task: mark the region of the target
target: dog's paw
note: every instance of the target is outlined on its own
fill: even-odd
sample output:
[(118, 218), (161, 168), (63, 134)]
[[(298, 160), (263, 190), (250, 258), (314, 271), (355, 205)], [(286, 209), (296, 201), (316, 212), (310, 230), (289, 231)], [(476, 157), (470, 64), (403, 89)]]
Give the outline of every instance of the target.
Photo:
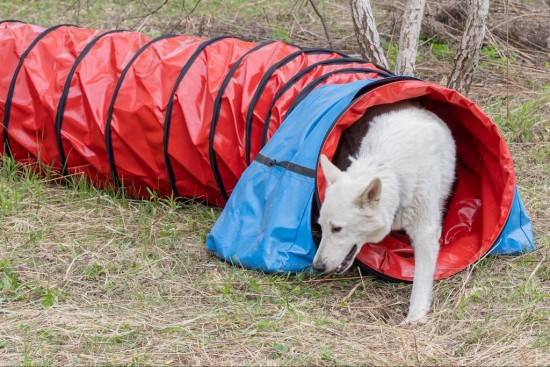
[(410, 318), (408, 317), (398, 325), (401, 327), (413, 327), (422, 325), (427, 324), (428, 320), (427, 316), (420, 316), (422, 317), (414, 318)]

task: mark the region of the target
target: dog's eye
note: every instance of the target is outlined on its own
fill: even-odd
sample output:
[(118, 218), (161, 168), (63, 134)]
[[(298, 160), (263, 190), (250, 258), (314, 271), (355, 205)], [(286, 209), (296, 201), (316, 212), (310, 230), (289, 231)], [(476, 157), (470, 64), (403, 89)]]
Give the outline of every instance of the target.
[(333, 233), (337, 233), (341, 231), (342, 229), (342, 227), (335, 226), (331, 226), (331, 232)]

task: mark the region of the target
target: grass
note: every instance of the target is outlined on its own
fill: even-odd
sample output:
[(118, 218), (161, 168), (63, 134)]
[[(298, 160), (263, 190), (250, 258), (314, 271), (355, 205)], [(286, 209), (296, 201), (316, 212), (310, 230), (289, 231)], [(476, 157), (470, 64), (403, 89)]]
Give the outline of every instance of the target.
[(506, 96), (498, 96), (490, 100), (487, 104), (486, 111), (493, 116), (493, 120), (499, 127), (505, 139), (510, 143), (521, 143), (550, 141), (550, 121), (548, 120), (547, 107), (550, 102), (550, 91), (546, 85), (539, 98), (533, 100), (519, 101), (513, 101), (511, 106)]
[[(513, 61), (489, 63), (496, 55), (489, 46), (483, 56), (487, 61), (477, 74), (470, 96), (488, 112), (506, 137), (515, 161), (519, 189), (534, 226), (538, 251), (515, 257), (489, 257), (461, 273), (436, 284), (433, 313), (428, 324), (411, 330), (396, 326), (406, 314), (411, 285), (390, 284), (355, 271), (339, 277), (265, 274), (228, 265), (205, 251), (204, 240), (220, 211), (211, 207), (151, 195), (153, 200), (141, 201), (95, 189), (82, 179), (59, 185), (48, 172), (40, 177), (30, 166), (21, 166), (4, 157), (0, 170), (0, 365), (50, 366), (57, 365), (339, 365), (546, 365), (550, 359), (550, 206), (550, 169), (548, 72), (532, 72)], [(311, 9), (301, 3), (278, 0), (248, 6), (246, 1), (203, 1), (186, 20), (185, 15), (193, 9), (194, 1), (170, 1), (151, 17), (142, 16), (163, 2), (161, 1), (0, 1), (0, 17), (20, 19), (45, 26), (68, 22), (104, 29), (130, 27), (155, 35), (169, 30), (208, 35), (225, 31), (263, 38), (286, 38), (307, 46), (325, 46), (323, 32)], [(355, 52), (347, 4), (325, 0), (320, 9), (329, 15), (327, 24), (333, 32), (335, 47), (351, 54)], [(449, 67), (451, 45), (438, 42), (422, 45), (418, 74), (437, 83)]]

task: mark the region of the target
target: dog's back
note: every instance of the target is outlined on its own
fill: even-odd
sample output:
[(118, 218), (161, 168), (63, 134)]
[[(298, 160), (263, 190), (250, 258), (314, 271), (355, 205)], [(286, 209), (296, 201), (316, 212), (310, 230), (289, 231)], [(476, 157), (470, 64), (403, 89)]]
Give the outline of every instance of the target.
[(374, 164), (384, 164), (390, 166), (398, 176), (401, 187), (401, 206), (408, 206), (414, 197), (420, 195), (434, 195), (440, 199), (440, 209), (450, 192), (451, 186), (454, 180), (455, 162), (455, 145), (450, 131), (446, 124), (435, 114), (422, 108), (412, 106), (407, 108), (387, 112), (373, 118), (370, 124), (368, 132), (362, 141), (356, 160), (362, 159), (373, 160)]

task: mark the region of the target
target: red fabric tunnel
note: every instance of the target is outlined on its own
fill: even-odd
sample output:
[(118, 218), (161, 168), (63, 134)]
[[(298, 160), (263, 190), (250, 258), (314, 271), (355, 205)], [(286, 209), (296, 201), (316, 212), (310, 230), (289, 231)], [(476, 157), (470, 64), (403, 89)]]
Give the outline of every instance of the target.
[(360, 79), (387, 76), (387, 72), (368, 62), (350, 58), (336, 51), (323, 49), (304, 49), (282, 42), (273, 42), (260, 45), (230, 37), (221, 37), (208, 40), (197, 37), (166, 35), (152, 40), (140, 33), (121, 31), (101, 32), (69, 25), (61, 25), (46, 29), (14, 21), (0, 22), (1, 55), (5, 65), (1, 73), (0, 105), (3, 122), (2, 137), (6, 154), (21, 162), (38, 162), (66, 174), (82, 173), (100, 187), (122, 186), (130, 196), (149, 197), (152, 190), (162, 194), (198, 198), (222, 207), (242, 173), (285, 118), (285, 110), (303, 88), (321, 76), (327, 76), (318, 84), (343, 83)]
[[(148, 198), (153, 190), (160, 194), (197, 198), (222, 207), (244, 171), (281, 125), (289, 112), (313, 89), (326, 84), (342, 84), (364, 79), (384, 78), (393, 74), (369, 62), (352, 58), (334, 50), (306, 49), (282, 42), (258, 44), (231, 37), (204, 38), (168, 35), (152, 39), (139, 33), (126, 31), (101, 32), (70, 25), (60, 25), (46, 29), (16, 21), (2, 21), (0, 25), (0, 119), (2, 123), (0, 152), (22, 163), (38, 163), (66, 175), (83, 175), (102, 188), (123, 188), (130, 196)], [(506, 223), (514, 195), (515, 183), (512, 159), (496, 127), (474, 103), (452, 90), (419, 80), (404, 80), (381, 85), (356, 99), (337, 120), (322, 149), (331, 158), (334, 154), (343, 131), (361, 118), (369, 108), (409, 99), (417, 100), (449, 124), (458, 148), (457, 182), (447, 208), (436, 278), (441, 279), (457, 272), (481, 257), (488, 251)], [(404, 233), (393, 233), (380, 244), (367, 244), (357, 258), (369, 268), (395, 279), (411, 280), (414, 268), (413, 252)], [(322, 201), (324, 186), (323, 174), (318, 170), (318, 198)]]

